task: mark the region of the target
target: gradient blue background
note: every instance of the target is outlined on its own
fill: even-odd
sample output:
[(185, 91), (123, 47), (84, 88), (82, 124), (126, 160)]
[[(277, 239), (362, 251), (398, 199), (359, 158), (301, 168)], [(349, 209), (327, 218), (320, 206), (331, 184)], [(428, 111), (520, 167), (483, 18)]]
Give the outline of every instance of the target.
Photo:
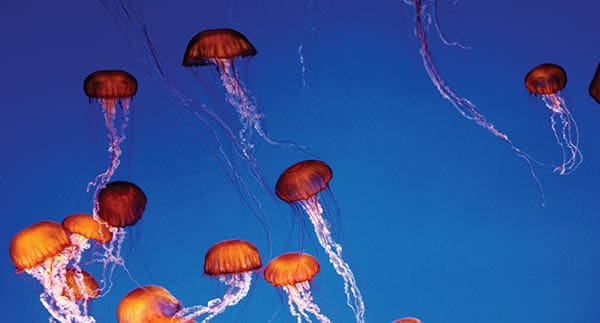
[[(297, 49), (306, 23), (315, 17), (307, 1), (201, 1), (144, 1), (143, 6), (151, 38), (174, 79), (202, 100), (207, 89), (179, 64), (188, 39), (203, 28), (233, 27), (244, 33), (260, 52), (248, 62), (248, 85), (266, 116), (265, 126), (274, 137), (291, 139), (307, 147), (335, 170), (330, 187), (339, 207), (345, 257), (354, 271), (365, 300), (368, 322), (385, 322), (411, 315), (429, 323), (479, 322), (600, 322), (600, 218), (600, 108), (586, 93), (600, 56), (599, 4), (594, 0), (572, 4), (557, 0), (505, 1), (439, 1), (439, 21), (446, 35), (472, 48), (467, 51), (443, 45), (432, 28), (430, 34), (433, 57), (446, 80), (458, 93), (471, 99), (484, 115), (519, 146), (542, 161), (557, 162), (560, 156), (550, 131), (549, 113), (540, 100), (529, 96), (523, 85), (524, 75), (535, 65), (552, 61), (566, 68), (569, 80), (564, 95), (579, 126), (584, 163), (573, 175), (559, 176), (544, 168), (535, 167), (546, 194), (546, 207), (542, 207), (540, 193), (525, 164), (505, 143), (461, 116), (436, 91), (423, 68), (414, 31), (414, 8), (399, 1), (348, 1), (314, 2), (329, 7), (323, 21), (305, 44), (310, 93), (303, 98)], [(267, 254), (266, 236), (215, 161), (181, 117), (177, 101), (162, 92), (140, 65), (124, 36), (99, 1), (5, 1), (0, 4), (1, 77), (0, 166), (0, 242), (7, 250), (0, 260), (0, 322), (47, 322), (47, 313), (38, 300), (40, 284), (25, 275), (16, 275), (7, 251), (13, 234), (40, 220), (59, 220), (75, 212), (91, 212), (91, 194), (85, 191), (86, 183), (107, 166), (105, 130), (99, 112), (90, 110), (81, 82), (89, 73), (101, 69), (126, 69), (137, 77), (140, 89), (134, 100), (135, 116), (124, 149), (123, 163), (113, 178), (133, 181), (145, 190), (149, 201), (143, 220), (129, 233), (123, 254), (132, 276), (138, 283), (163, 285), (185, 305), (203, 304), (225, 291), (218, 281), (202, 275), (203, 253), (216, 241), (233, 238), (250, 239)], [(330, 267), (311, 230), (298, 229), (308, 222), (296, 219), (287, 204), (255, 190), (268, 213), (271, 250), (263, 259), (300, 248), (318, 257), (323, 269), (314, 282), (315, 301), (334, 322), (352, 322), (351, 311), (345, 304), (341, 280)], [(283, 299), (269, 284), (258, 278), (249, 297), (213, 322), (294, 322)], [(268, 184), (273, 186), (281, 171), (293, 162), (312, 157), (290, 148), (272, 147), (256, 138), (258, 159)], [(100, 322), (115, 322), (117, 302), (137, 284), (118, 268), (112, 293), (91, 303), (91, 314)]]

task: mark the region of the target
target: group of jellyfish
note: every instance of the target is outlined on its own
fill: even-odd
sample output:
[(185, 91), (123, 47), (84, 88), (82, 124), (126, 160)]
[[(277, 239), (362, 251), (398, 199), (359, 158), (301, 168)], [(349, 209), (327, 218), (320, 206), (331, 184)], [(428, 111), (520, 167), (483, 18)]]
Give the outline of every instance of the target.
[[(146, 197), (141, 188), (131, 182), (110, 180), (120, 164), (120, 146), (125, 139), (131, 100), (137, 91), (137, 81), (130, 73), (120, 70), (101, 70), (91, 74), (84, 80), (84, 91), (94, 105), (102, 109), (108, 134), (110, 161), (108, 168), (88, 183), (88, 190), (93, 189), (92, 214), (77, 213), (64, 218), (62, 223), (43, 221), (30, 226), (17, 233), (11, 241), (9, 250), (11, 259), (18, 273), (26, 272), (40, 282), (44, 289), (39, 298), (54, 320), (61, 322), (96, 322), (87, 311), (87, 302), (109, 292), (112, 285), (112, 274), (117, 266), (126, 267), (120, 251), (127, 229), (141, 219), (146, 205)], [(290, 312), (298, 322), (307, 321), (332, 322), (313, 300), (310, 283), (320, 271), (320, 265), (316, 258), (302, 251), (283, 254), (273, 259), (263, 268), (258, 249), (252, 243), (242, 240), (226, 240), (215, 244), (205, 253), (204, 274), (218, 278), (227, 288), (223, 296), (209, 301), (204, 305), (185, 307), (165, 288), (151, 285), (138, 287), (123, 297), (117, 309), (117, 318), (119, 323), (153, 322), (193, 322), (197, 319), (207, 322), (243, 299), (249, 293), (253, 275), (259, 270), (267, 282), (285, 292)], [(228, 103), (235, 109), (240, 123), (237, 138), (232, 138), (246, 160), (253, 161), (253, 146), (251, 135), (254, 130), (268, 142), (273, 143), (260, 124), (263, 117), (236, 70), (234, 61), (257, 54), (256, 49), (243, 34), (232, 28), (203, 30), (191, 39), (184, 54), (183, 65), (187, 67), (214, 66), (218, 72)], [(313, 226), (318, 241), (327, 255), (334, 270), (343, 280), (348, 306), (352, 309), (357, 323), (366, 321), (364, 303), (352, 270), (342, 257), (342, 246), (332, 238), (331, 224), (326, 217), (322, 203), (333, 173), (328, 164), (318, 160), (305, 160), (292, 165), (281, 174), (275, 186), (275, 193), (280, 199), (298, 209), (304, 210)], [(534, 67), (525, 77), (525, 86), (529, 93), (540, 96), (551, 113), (551, 127), (563, 160), (553, 169), (561, 175), (574, 171), (583, 159), (578, 146), (579, 133), (574, 119), (560, 93), (567, 83), (566, 71), (559, 65), (547, 63)], [(466, 118), (474, 121), (508, 143), (531, 167), (532, 158), (513, 144), (511, 140), (484, 117), (469, 100), (456, 94), (439, 74), (428, 47), (427, 30), (432, 18), (420, 0), (404, 0), (416, 8), (416, 35), (420, 43), (420, 52), (426, 70), (438, 91)], [(103, 264), (101, 283), (81, 267), (83, 253), (93, 245), (100, 246), (103, 252), (94, 260)], [(600, 104), (600, 63), (589, 87), (589, 94)], [(421, 323), (416, 317), (406, 317), (393, 323)]]

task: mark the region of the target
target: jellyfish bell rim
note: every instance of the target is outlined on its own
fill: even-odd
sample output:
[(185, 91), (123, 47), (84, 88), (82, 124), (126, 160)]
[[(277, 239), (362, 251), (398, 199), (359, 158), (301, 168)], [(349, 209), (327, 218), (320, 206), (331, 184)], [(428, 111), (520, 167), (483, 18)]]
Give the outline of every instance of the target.
[[(535, 66), (527, 73), (524, 79), (525, 86), (529, 93), (537, 95), (543, 95), (552, 94), (562, 90), (566, 85), (568, 81), (566, 70), (560, 65), (553, 63), (546, 63)], [(555, 81), (556, 87), (552, 87), (540, 88), (536, 86), (535, 82), (540, 79), (544, 79), (544, 83), (548, 83), (549, 80)]]
[[(333, 172), (330, 166), (326, 163), (319, 160), (309, 159), (307, 160), (299, 161), (286, 168), (279, 177), (275, 185), (275, 193), (280, 199), (290, 204), (304, 200), (306, 200), (324, 190), (327, 188), (333, 176)], [(301, 172), (306, 171), (307, 167), (312, 167), (316, 165), (324, 172), (326, 176), (318, 189), (309, 191), (299, 194), (290, 194), (290, 187), (289, 183), (292, 182), (291, 177)], [(295, 185), (298, 186), (299, 183), (296, 181)], [(290, 195), (299, 195), (292, 197)]]
[[(221, 60), (222, 59), (233, 59), (239, 57), (255, 56), (258, 52), (254, 46), (244, 34), (232, 28), (214, 28), (210, 29), (206, 29), (201, 31), (196, 34), (188, 41), (182, 62), (182, 66), (189, 67), (199, 66), (214, 65), (213, 59)], [(200, 54), (190, 57), (190, 54), (194, 49), (202, 38), (224, 33), (228, 34), (228, 37), (232, 37), (236, 39), (241, 40), (247, 44), (248, 48), (236, 55), (220, 55), (217, 57), (208, 57)]]
[[(263, 270), (263, 278), (269, 283), (275, 287), (287, 286), (312, 281), (320, 271), (320, 264), (316, 258), (308, 253), (300, 252), (289, 252), (280, 255), (270, 260)], [(279, 281), (283, 279), (273, 279), (274, 273), (270, 273), (275, 270), (274, 267), (276, 266), (290, 266), (294, 265), (298, 268), (305, 269), (308, 267), (313, 271), (309, 274), (304, 274), (305, 277), (298, 279), (293, 276), (294, 282), (289, 281), (285, 282)], [(297, 259), (301, 259), (296, 264), (292, 263)], [(289, 274), (286, 278), (290, 278)]]

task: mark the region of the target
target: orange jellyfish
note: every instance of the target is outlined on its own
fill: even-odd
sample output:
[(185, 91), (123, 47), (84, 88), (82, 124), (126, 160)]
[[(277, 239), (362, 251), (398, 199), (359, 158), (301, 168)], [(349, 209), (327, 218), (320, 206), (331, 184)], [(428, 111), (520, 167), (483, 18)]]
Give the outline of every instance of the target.
[(592, 80), (589, 87), (589, 93), (592, 98), (599, 104), (600, 104), (600, 62), (597, 67), (596, 71)]
[(329, 318), (320, 312), (318, 305), (314, 303), (310, 288), (310, 282), (320, 270), (320, 266), (317, 260), (309, 254), (293, 252), (281, 255), (271, 260), (264, 270), (263, 276), (265, 280), (275, 287), (280, 287), (285, 291), (288, 296), (288, 303), (291, 314), (296, 317), (298, 322), (302, 322), (302, 318), (311, 323), (309, 313), (313, 315), (322, 323), (331, 322)]
[(253, 128), (266, 141), (273, 144), (280, 144), (274, 140), (270, 139), (263, 129), (261, 120), (264, 116), (258, 109), (254, 99), (250, 94), (249, 90), (241, 79), (234, 66), (235, 59), (257, 55), (256, 49), (244, 35), (233, 29), (224, 28), (205, 30), (200, 32), (189, 41), (184, 56), (182, 65), (188, 67), (195, 67), (207, 65), (214, 65), (219, 73), (222, 84), (226, 92), (226, 101), (236, 109), (241, 126), (238, 134), (245, 157), (254, 160), (251, 152), (254, 146), (251, 141), (251, 133)]
[(540, 95), (546, 106), (551, 112), (550, 120), (552, 131), (556, 141), (560, 148), (562, 156), (562, 160), (561, 164), (555, 167), (555, 171), (562, 175), (571, 173), (582, 163), (583, 157), (579, 147), (579, 133), (577, 125), (560, 92), (565, 86), (567, 82), (567, 78), (565, 70), (560, 66), (552, 63), (548, 63), (534, 67), (525, 77), (525, 85), (530, 94)]
[[(100, 70), (92, 73), (85, 78), (84, 83), (84, 91), (96, 108), (102, 107), (108, 132), (109, 145), (108, 151), (111, 155), (111, 159), (109, 167), (104, 172), (97, 175), (95, 179), (88, 184), (88, 190), (95, 185), (94, 200), (96, 200), (97, 194), (111, 178), (120, 163), (121, 150), (120, 145), (125, 139), (125, 130), (128, 122), (131, 99), (137, 93), (137, 80), (128, 72), (121, 70)], [(122, 114), (119, 127), (116, 123), (117, 106), (121, 108)]]
[(95, 319), (87, 315), (86, 310), (82, 310), (77, 302), (70, 298), (63, 295), (64, 291), (69, 289), (67, 278), (67, 266), (72, 258), (75, 249), (67, 233), (60, 224), (50, 221), (42, 221), (26, 228), (16, 234), (10, 242), (9, 252), (12, 261), (18, 273), (25, 271), (41, 283), (43, 287), (43, 291), (39, 299), (53, 318), (61, 322), (75, 322), (94, 323)]
[(121, 265), (127, 270), (125, 266), (124, 259), (120, 256), (120, 252), (126, 233), (125, 228), (134, 225), (142, 216), (146, 205), (147, 199), (144, 192), (136, 185), (130, 182), (124, 181), (115, 181), (108, 184), (99, 192), (95, 207), (94, 218), (108, 226), (113, 238), (110, 243), (102, 245), (105, 253), (102, 261), (104, 265), (103, 281), (105, 282), (108, 277), (108, 292), (112, 285), (111, 277), (115, 269), (115, 265)]
[(72, 268), (67, 268), (65, 277), (67, 288), (63, 291), (63, 295), (72, 299), (88, 301), (97, 298), (100, 294), (100, 286), (92, 275), (85, 271)]
[(209, 315), (201, 322), (208, 322), (213, 318), (223, 312), (227, 307), (236, 305), (248, 294), (251, 284), (253, 272), (261, 268), (262, 264), (258, 250), (252, 243), (242, 240), (226, 240), (215, 244), (206, 252), (204, 266), (204, 273), (209, 276), (213, 276), (219, 277), (219, 280), (227, 286), (227, 290), (222, 298), (217, 298), (209, 301), (207, 306), (200, 305), (182, 309), (175, 316), (193, 319), (205, 314)]
[(80, 263), (83, 252), (89, 248), (90, 244), (89, 240), (92, 240), (100, 244), (106, 244), (112, 240), (112, 233), (107, 226), (98, 221), (91, 215), (79, 213), (68, 216), (62, 220), (62, 227), (70, 234), (70, 238), (74, 246), (77, 246), (73, 258), (76, 264)]
[(420, 323), (422, 322), (418, 319), (413, 317), (405, 317), (407, 318), (402, 318), (394, 321), (391, 323)]
[(158, 286), (143, 286), (130, 291), (120, 302), (117, 309), (117, 317), (118, 323), (138, 323), (142, 322), (149, 323), (196, 323), (188, 319), (174, 317), (175, 313), (181, 309), (181, 303), (175, 297), (162, 287)]
[(362, 296), (356, 282), (354, 275), (349, 266), (342, 258), (342, 246), (333, 239), (330, 229), (330, 224), (323, 216), (323, 208), (319, 199), (319, 193), (328, 189), (328, 185), (333, 176), (331, 168), (324, 162), (316, 160), (307, 160), (296, 163), (285, 170), (278, 179), (275, 189), (277, 196), (284, 201), (292, 205), (299, 205), (307, 213), (316, 233), (319, 242), (329, 257), (331, 263), (336, 271), (344, 279), (344, 289), (347, 299), (347, 303), (353, 311), (357, 322), (364, 322), (364, 314), (365, 310)]

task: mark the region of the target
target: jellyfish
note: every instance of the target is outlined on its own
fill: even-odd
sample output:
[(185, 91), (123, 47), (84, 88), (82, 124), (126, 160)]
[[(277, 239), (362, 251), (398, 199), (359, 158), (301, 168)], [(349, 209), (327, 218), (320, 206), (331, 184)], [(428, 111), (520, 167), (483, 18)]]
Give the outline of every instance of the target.
[(40, 295), (40, 300), (51, 316), (51, 321), (93, 323), (95, 319), (87, 315), (85, 307), (83, 311), (77, 302), (72, 298), (64, 295), (65, 291), (71, 290), (67, 280), (68, 273), (67, 266), (72, 258), (76, 248), (72, 243), (67, 233), (60, 224), (50, 221), (42, 221), (23, 229), (14, 236), (10, 243), (9, 252), (12, 262), (18, 273), (26, 272), (40, 282), (43, 287), (43, 291)]
[(560, 92), (565, 87), (567, 80), (566, 72), (561, 66), (550, 63), (535, 66), (525, 77), (525, 86), (530, 94), (540, 95), (546, 106), (551, 112), (550, 121), (553, 134), (557, 143), (560, 148), (562, 156), (561, 164), (555, 167), (554, 170), (561, 175), (570, 174), (582, 163), (583, 157), (579, 147), (579, 131), (577, 125)]
[[(98, 174), (94, 180), (88, 183), (88, 190), (95, 186), (94, 197), (95, 202), (98, 193), (111, 178), (120, 163), (120, 157), (122, 153), (120, 145), (125, 139), (125, 130), (129, 119), (130, 105), (132, 98), (137, 93), (137, 80), (128, 72), (121, 70), (101, 70), (92, 73), (85, 78), (84, 83), (84, 92), (89, 97), (90, 103), (102, 108), (108, 133), (109, 144), (108, 151), (111, 155), (111, 159), (109, 167), (102, 173)], [(119, 106), (122, 113), (120, 120), (120, 126), (117, 126), (117, 106)]]
[(599, 104), (600, 104), (600, 62), (597, 67), (596, 71), (592, 80), (589, 87), (589, 93), (592, 98)]
[(74, 263), (79, 264), (84, 251), (90, 248), (90, 240), (94, 241), (99, 244), (105, 244), (111, 241), (113, 236), (112, 233), (107, 226), (98, 221), (91, 215), (79, 213), (65, 217), (62, 222), (62, 226), (70, 235), (70, 239), (73, 245), (76, 246), (73, 256)]
[(106, 224), (113, 237), (109, 244), (103, 244), (104, 254), (102, 261), (104, 266), (103, 273), (103, 291), (108, 292), (112, 286), (112, 275), (118, 264), (126, 270), (124, 260), (120, 254), (121, 249), (126, 233), (125, 228), (136, 224), (141, 218), (145, 209), (147, 199), (144, 192), (136, 185), (130, 182), (124, 181), (114, 181), (109, 183), (99, 192), (94, 212), (94, 219), (104, 224)]
[(288, 303), (291, 314), (297, 318), (297, 322), (301, 323), (303, 319), (308, 322), (312, 322), (309, 316), (309, 313), (316, 317), (319, 322), (324, 323), (328, 323), (332, 321), (322, 313), (318, 305), (314, 303), (310, 288), (310, 282), (320, 270), (320, 266), (317, 260), (309, 254), (303, 253), (291, 252), (279, 256), (271, 260), (264, 270), (263, 275), (265, 280), (275, 287), (281, 287), (288, 296)]
[(149, 323), (196, 323), (187, 319), (174, 317), (174, 315), (181, 307), (181, 303), (163, 287), (150, 285), (137, 288), (129, 292), (120, 302), (117, 309), (117, 319), (118, 323), (138, 323), (142, 322)]
[(182, 309), (175, 315), (178, 317), (184, 317), (190, 319), (194, 319), (202, 315), (209, 314), (201, 321), (204, 323), (208, 322), (213, 318), (223, 312), (227, 307), (236, 305), (248, 294), (251, 284), (253, 272), (261, 268), (262, 264), (258, 250), (254, 245), (247, 241), (241, 240), (226, 240), (218, 243), (209, 248), (205, 256), (204, 269), (204, 274), (214, 277), (218, 277), (220, 281), (227, 286), (227, 290), (222, 298), (216, 298), (209, 301), (207, 306), (200, 305)]
[(394, 321), (391, 323), (420, 323), (422, 322), (418, 319), (413, 317), (405, 317), (407, 318), (402, 318)]
[(234, 65), (234, 60), (257, 55), (256, 49), (244, 35), (233, 29), (224, 28), (206, 30), (199, 32), (188, 43), (184, 56), (182, 65), (188, 67), (196, 67), (208, 65), (214, 65), (218, 72), (223, 86), (226, 92), (226, 101), (236, 109), (241, 126), (238, 135), (243, 148), (243, 152), (246, 158), (251, 158), (253, 146), (250, 136), (253, 128), (259, 135), (270, 143), (274, 143), (263, 130), (261, 119), (265, 116), (258, 111), (256, 103), (249, 90), (241, 79)]
[(100, 286), (93, 276), (84, 270), (72, 268), (67, 268), (66, 271), (65, 278), (67, 287), (63, 291), (63, 295), (72, 299), (87, 301), (97, 298), (100, 294)]
[(333, 175), (331, 169), (326, 163), (316, 160), (305, 160), (288, 167), (281, 175), (276, 184), (275, 190), (278, 197), (292, 206), (299, 206), (307, 213), (316, 233), (319, 242), (328, 256), (331, 264), (336, 271), (344, 280), (344, 289), (347, 299), (348, 306), (353, 310), (357, 322), (364, 322), (364, 315), (365, 309), (363, 299), (352, 271), (349, 266), (342, 258), (342, 246), (333, 239), (330, 229), (330, 224), (323, 216), (323, 208), (320, 202), (319, 193), (328, 189), (328, 184)]

